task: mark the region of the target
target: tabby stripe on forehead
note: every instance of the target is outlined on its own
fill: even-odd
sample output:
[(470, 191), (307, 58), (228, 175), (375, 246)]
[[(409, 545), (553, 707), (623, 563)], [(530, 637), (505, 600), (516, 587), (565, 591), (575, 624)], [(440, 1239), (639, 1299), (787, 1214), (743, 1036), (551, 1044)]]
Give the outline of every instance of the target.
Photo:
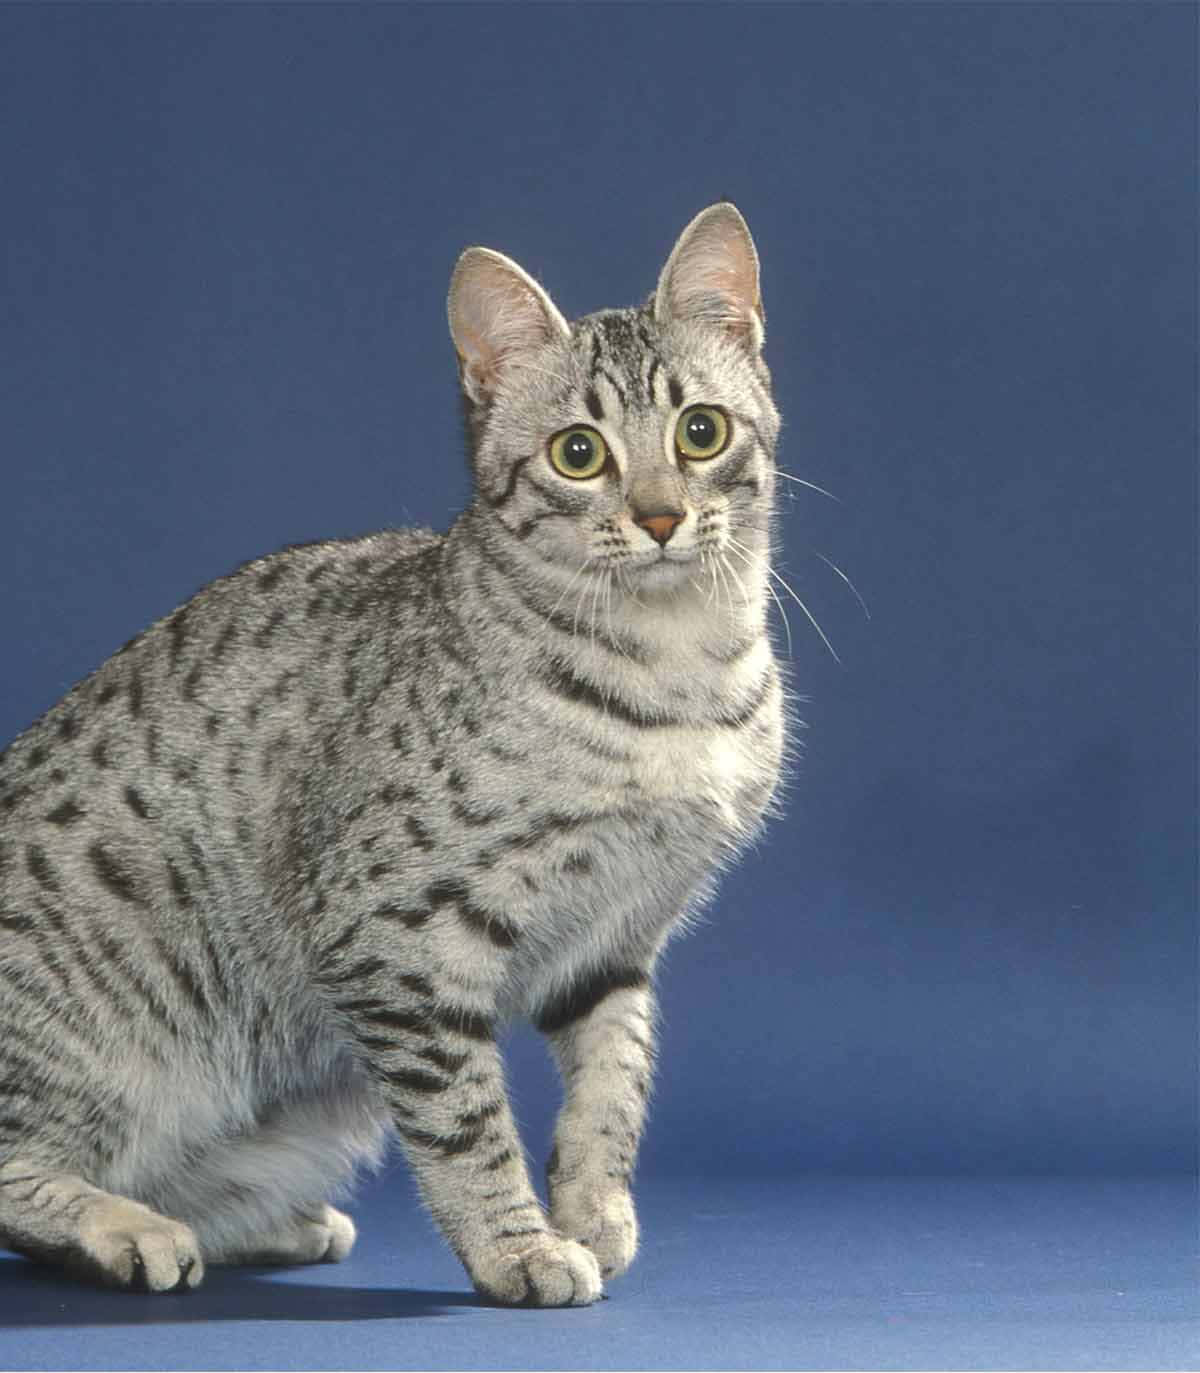
[(668, 390), (670, 402), (673, 407), (678, 408), (683, 404), (684, 394), (682, 386), (674, 376), (668, 378)]
[(585, 403), (592, 418), (598, 422), (604, 420), (604, 411), (598, 395), (593, 387), (589, 386), (585, 393)]
[(661, 360), (656, 356), (652, 358), (647, 375), (646, 384), (648, 399), (652, 405), (655, 401), (655, 380), (657, 372), (661, 366)]
[(616, 394), (622, 409), (627, 409), (627, 402), (625, 390), (612, 374), (607, 368), (600, 368), (598, 375), (604, 378), (612, 388)]

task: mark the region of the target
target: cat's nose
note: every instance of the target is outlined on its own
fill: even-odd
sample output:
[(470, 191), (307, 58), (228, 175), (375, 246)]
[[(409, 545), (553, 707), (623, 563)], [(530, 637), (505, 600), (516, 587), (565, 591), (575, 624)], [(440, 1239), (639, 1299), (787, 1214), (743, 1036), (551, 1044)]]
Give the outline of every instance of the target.
[(634, 522), (640, 527), (646, 530), (655, 541), (663, 547), (669, 541), (675, 529), (685, 518), (684, 512), (674, 509), (662, 509), (651, 512), (634, 512)]

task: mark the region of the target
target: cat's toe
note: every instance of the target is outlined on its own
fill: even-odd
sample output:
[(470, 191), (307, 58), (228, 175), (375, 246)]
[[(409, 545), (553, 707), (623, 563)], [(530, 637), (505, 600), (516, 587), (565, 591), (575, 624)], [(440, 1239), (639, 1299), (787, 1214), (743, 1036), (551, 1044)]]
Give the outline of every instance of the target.
[(329, 1205), (323, 1205), (320, 1215), (316, 1219), (316, 1223), (323, 1232), (325, 1239), (323, 1251), (319, 1257), (322, 1262), (339, 1262), (348, 1256), (356, 1242), (357, 1234), (356, 1226), (349, 1216)]
[(204, 1276), (204, 1265), (194, 1233), (188, 1226), (161, 1216), (136, 1203), (120, 1201), (96, 1208), (95, 1214), (85, 1219), (80, 1229), (81, 1250), (75, 1263), (85, 1274), (107, 1285), (150, 1292), (162, 1292), (196, 1287)]
[(296, 1214), (275, 1233), (264, 1234), (229, 1247), (213, 1257), (217, 1263), (273, 1266), (283, 1266), (342, 1261), (351, 1251), (357, 1236), (356, 1228), (349, 1216), (326, 1204), (317, 1204)]
[(551, 1214), (555, 1228), (587, 1247), (595, 1255), (602, 1277), (607, 1280), (625, 1272), (635, 1257), (638, 1244), (638, 1225), (631, 1195), (626, 1189), (603, 1191), (580, 1189), (560, 1189), (554, 1198)]
[(481, 1294), (504, 1304), (543, 1307), (583, 1306), (596, 1302), (603, 1292), (598, 1264), (592, 1253), (578, 1243), (553, 1234), (540, 1234), (521, 1249), (490, 1255), (471, 1268), (472, 1278)]

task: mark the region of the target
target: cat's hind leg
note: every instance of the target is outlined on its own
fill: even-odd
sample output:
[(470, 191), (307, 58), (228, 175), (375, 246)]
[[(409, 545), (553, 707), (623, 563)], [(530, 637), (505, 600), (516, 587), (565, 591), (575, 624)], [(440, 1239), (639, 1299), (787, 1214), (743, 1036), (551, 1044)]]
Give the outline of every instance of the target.
[(196, 1287), (203, 1278), (204, 1265), (193, 1229), (128, 1198), (100, 1190), (77, 1175), (40, 1166), (30, 1160), (13, 1157), (0, 1166), (0, 1241), (33, 1258), (62, 1265), (81, 1276), (112, 1286), (153, 1292), (178, 1290)]
[(276, 1229), (247, 1240), (238, 1241), (225, 1250), (209, 1251), (210, 1262), (218, 1264), (289, 1265), (342, 1261), (350, 1252), (358, 1234), (351, 1218), (325, 1202), (299, 1209)]
[(186, 1217), (193, 1225), (209, 1264), (299, 1264), (340, 1261), (350, 1253), (357, 1236), (352, 1220), (324, 1200), (348, 1192), (357, 1172), (377, 1164), (384, 1149), (387, 1125), (367, 1083), (346, 1072), (336, 1090), (283, 1102), (261, 1113), (257, 1127), (214, 1141), (159, 1180), (150, 1198), (164, 1211)]

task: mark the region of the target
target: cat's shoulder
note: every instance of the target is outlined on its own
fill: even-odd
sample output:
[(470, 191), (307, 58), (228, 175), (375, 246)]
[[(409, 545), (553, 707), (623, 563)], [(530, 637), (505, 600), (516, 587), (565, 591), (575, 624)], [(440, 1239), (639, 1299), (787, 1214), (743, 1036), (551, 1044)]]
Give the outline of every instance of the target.
[(278, 584), (287, 576), (301, 576), (314, 582), (330, 574), (346, 573), (363, 574), (425, 554), (441, 545), (446, 535), (425, 527), (408, 527), (371, 532), (364, 535), (291, 544), (266, 555), (246, 561), (227, 576), (209, 585), (215, 587), (230, 581), (249, 578), (269, 587)]

